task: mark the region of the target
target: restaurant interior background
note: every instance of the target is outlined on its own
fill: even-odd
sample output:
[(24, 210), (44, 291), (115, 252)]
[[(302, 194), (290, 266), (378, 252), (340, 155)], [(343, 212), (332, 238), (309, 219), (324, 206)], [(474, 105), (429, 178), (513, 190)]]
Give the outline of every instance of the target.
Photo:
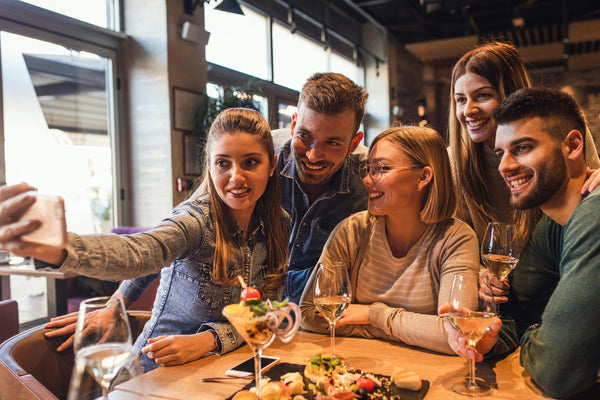
[[(207, 96), (215, 98), (224, 87), (245, 84), (254, 76), (263, 93), (254, 97), (273, 129), (288, 126), (302, 84), (314, 71), (342, 72), (367, 89), (369, 96), (364, 122), (365, 144), (394, 121), (429, 123), (445, 136), (452, 64), (466, 51), (491, 38), (511, 40), (527, 61), (535, 84), (567, 89), (583, 105), (596, 141), (600, 144), (600, 5), (597, 0), (245, 0), (0, 0), (0, 140), (0, 180), (11, 184), (26, 180), (43, 192), (65, 196), (68, 229), (80, 233), (107, 233), (114, 225), (153, 226), (190, 193), (184, 188), (198, 177), (193, 152), (184, 151), (193, 134), (194, 112)], [(31, 278), (27, 282), (14, 280), (13, 297), (43, 294), (44, 286)]]

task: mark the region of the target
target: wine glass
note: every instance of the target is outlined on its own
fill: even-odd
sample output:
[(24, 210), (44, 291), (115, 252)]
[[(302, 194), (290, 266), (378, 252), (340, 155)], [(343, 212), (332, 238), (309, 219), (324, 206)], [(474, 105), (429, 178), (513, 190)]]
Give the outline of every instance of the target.
[(328, 322), (330, 326), (331, 338), (331, 355), (332, 359), (337, 359), (335, 352), (335, 327), (336, 323), (347, 309), (351, 301), (352, 295), (350, 282), (346, 265), (342, 262), (333, 262), (331, 263), (320, 263), (317, 268), (313, 289), (313, 301), (316, 308)]
[(82, 301), (78, 316), (74, 339), (75, 367), (68, 399), (80, 398), (83, 393), (82, 385), (85, 372), (91, 374), (96, 382), (100, 385), (103, 399), (107, 400), (110, 387), (122, 367), (128, 366), (134, 358), (132, 351), (132, 337), (128, 319), (123, 302), (120, 298), (102, 297), (97, 297)]
[(490, 222), (487, 226), (485, 234), (482, 241), (481, 252), (484, 264), (488, 271), (499, 280), (504, 279), (514, 268), (519, 260), (519, 245), (518, 232), (516, 226), (510, 223), (494, 222)]
[[(492, 296), (490, 301), (478, 300), (478, 284), (476, 274), (472, 273), (454, 274), (450, 297), (450, 302), (453, 308), (446, 315), (450, 320), (453, 326), (466, 337), (468, 347), (474, 348), (489, 329), (496, 315), (496, 311), (495, 304)], [(474, 397), (489, 395), (493, 392), (492, 388), (480, 378), (476, 378), (475, 373), (475, 361), (472, 359), (468, 359), (469, 373), (467, 379), (453, 385), (452, 390), (463, 395)], [(483, 279), (483, 281), (489, 284), (489, 279)]]
[[(278, 309), (272, 309), (272, 306), (263, 316), (255, 316), (253, 311), (242, 303), (229, 304), (223, 308), (222, 313), (239, 333), (254, 352), (255, 382), (258, 396), (261, 400), (261, 362), (262, 350), (270, 345), (277, 336), (282, 342), (287, 343), (291, 340), (299, 328), (301, 319), (301, 312), (299, 307), (294, 303), (290, 303)], [(271, 304), (268, 300), (266, 304)]]

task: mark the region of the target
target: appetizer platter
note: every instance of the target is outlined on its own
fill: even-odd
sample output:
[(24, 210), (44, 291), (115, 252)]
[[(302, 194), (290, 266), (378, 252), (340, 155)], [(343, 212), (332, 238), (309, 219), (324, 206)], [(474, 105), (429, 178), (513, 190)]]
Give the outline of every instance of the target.
[[(261, 391), (263, 400), (370, 400), (418, 400), (423, 399), (429, 387), (429, 382), (421, 379), (417, 374), (397, 366), (391, 375), (374, 374), (350, 367), (341, 367), (340, 361), (331, 358), (325, 354), (317, 354), (304, 364), (280, 363), (269, 370), (265, 373)], [(253, 381), (227, 400), (257, 400)]]

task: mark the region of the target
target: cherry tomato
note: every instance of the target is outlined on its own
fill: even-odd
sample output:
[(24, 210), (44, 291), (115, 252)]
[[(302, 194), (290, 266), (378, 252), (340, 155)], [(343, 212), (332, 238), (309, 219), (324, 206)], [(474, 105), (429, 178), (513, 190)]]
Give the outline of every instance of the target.
[(244, 289), (243, 290), (241, 294), (241, 300), (258, 299), (262, 298), (261, 297), (260, 293), (256, 288), (248, 287)]
[(369, 393), (373, 392), (374, 388), (374, 381), (369, 378), (364, 377), (360, 377), (356, 382), (359, 388), (363, 388), (367, 390)]

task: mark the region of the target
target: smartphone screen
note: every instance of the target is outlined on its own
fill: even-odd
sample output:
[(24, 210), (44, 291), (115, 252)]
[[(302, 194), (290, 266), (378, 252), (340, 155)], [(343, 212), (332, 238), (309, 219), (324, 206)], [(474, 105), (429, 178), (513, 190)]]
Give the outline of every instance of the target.
[[(253, 377), (255, 372), (254, 369), (254, 358), (252, 357), (226, 371), (226, 375), (230, 376), (243, 377)], [(261, 372), (265, 373), (264, 372), (279, 361), (280, 357), (262, 356), (261, 359)]]

